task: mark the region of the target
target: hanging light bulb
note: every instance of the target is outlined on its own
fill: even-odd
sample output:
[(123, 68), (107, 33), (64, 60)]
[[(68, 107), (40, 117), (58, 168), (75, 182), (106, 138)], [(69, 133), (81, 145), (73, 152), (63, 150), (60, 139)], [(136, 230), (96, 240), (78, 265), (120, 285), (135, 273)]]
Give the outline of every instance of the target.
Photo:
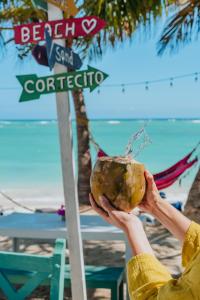
[(145, 90), (148, 91), (149, 89), (149, 82), (147, 82), (149, 81), (145, 82)]
[(195, 78), (194, 79), (196, 83), (198, 80), (198, 73), (196, 71), (195, 76)]
[(125, 86), (126, 85), (122, 84), (122, 93), (125, 93)]
[(173, 87), (173, 78), (170, 78), (170, 87)]

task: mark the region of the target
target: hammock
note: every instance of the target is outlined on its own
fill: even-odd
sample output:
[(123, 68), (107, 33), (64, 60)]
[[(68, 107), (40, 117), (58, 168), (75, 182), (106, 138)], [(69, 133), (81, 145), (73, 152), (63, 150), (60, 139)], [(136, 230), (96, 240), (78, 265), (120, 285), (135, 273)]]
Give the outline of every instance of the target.
[[(197, 157), (191, 161), (190, 162), (188, 161), (192, 155), (196, 150), (198, 147), (200, 143), (198, 143), (198, 145), (187, 155), (178, 162), (169, 168), (161, 172), (154, 175), (155, 182), (157, 186), (158, 190), (164, 189), (169, 187), (175, 183), (185, 171), (189, 169), (195, 165), (198, 161), (198, 157)], [(93, 139), (91, 139), (97, 150), (97, 157), (109, 156), (99, 147), (99, 146), (95, 141), (95, 145)]]
[(155, 180), (158, 190), (160, 190), (168, 187), (175, 183), (184, 172), (189, 169), (198, 162), (198, 158), (196, 158), (191, 161), (192, 162), (187, 162), (186, 164), (181, 166), (172, 172), (168, 174), (167, 175), (162, 177), (162, 179), (155, 179)]
[(186, 165), (189, 159), (192, 155), (196, 149), (193, 149), (191, 152), (178, 162), (176, 164), (160, 173), (154, 174), (154, 179), (157, 180), (158, 180), (167, 175), (173, 172), (180, 167)]

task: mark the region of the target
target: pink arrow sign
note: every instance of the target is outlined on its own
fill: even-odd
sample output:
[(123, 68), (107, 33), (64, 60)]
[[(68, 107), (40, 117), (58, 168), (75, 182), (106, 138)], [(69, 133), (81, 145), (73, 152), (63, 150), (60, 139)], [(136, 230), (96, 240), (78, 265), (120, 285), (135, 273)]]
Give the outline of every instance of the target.
[(18, 44), (37, 43), (40, 41), (45, 40), (45, 28), (47, 28), (52, 38), (55, 39), (69, 38), (82, 37), (92, 35), (90, 36), (94, 35), (106, 26), (106, 22), (98, 17), (92, 16), (88, 16), (90, 17), (76, 18), (67, 19), (45, 22), (37, 23), (33, 23), (16, 26), (14, 27), (15, 37), (15, 43)]

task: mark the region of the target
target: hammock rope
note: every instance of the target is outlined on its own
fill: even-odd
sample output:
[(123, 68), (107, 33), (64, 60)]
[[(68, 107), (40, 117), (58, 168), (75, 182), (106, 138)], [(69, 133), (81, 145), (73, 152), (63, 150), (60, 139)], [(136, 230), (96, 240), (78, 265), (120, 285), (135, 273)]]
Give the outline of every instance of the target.
[(17, 201), (12, 198), (6, 194), (4, 192), (0, 191), (0, 195), (2, 196), (9, 201), (14, 204), (14, 205), (24, 209), (31, 212), (35, 212), (36, 211), (26, 206), (21, 204)]

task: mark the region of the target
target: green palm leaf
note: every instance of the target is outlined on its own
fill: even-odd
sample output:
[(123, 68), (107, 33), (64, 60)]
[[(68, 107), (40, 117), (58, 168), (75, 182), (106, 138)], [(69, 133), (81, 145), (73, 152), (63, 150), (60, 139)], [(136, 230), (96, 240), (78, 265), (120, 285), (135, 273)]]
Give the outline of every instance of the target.
[(197, 39), (200, 31), (200, 1), (194, 0), (196, 1), (191, 0), (180, 6), (178, 12), (173, 16), (170, 19), (167, 23), (163, 31), (160, 39), (158, 45), (158, 54), (161, 55), (167, 50), (172, 53), (175, 51), (179, 50), (180, 46), (185, 45)]
[[(78, 40), (78, 46), (82, 48), (83, 54), (89, 56), (90, 59), (97, 58), (101, 57), (102, 55), (108, 48), (110, 46), (114, 48), (126, 40), (132, 40), (135, 31), (142, 25), (146, 32), (146, 33), (150, 32), (146, 29), (151, 29), (152, 24), (156, 22), (158, 17), (161, 17), (163, 9), (167, 9), (170, 4), (175, 1), (164, 1), (156, 0), (152, 1), (130, 0), (106, 0), (99, 0), (95, 1), (91, 0), (85, 0), (81, 8), (84, 12), (85, 15), (95, 15), (103, 19), (107, 22), (107, 26), (100, 34), (95, 37), (91, 39), (83, 40)], [(145, 33), (144, 29), (142, 33)]]

